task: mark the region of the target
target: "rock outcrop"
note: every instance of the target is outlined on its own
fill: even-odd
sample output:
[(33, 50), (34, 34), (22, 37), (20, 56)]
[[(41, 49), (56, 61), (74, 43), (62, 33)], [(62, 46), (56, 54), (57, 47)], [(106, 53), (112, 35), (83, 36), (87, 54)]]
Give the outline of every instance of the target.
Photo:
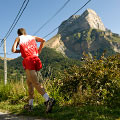
[(62, 23), (59, 28), (58, 33), (59, 34), (67, 35), (67, 33), (71, 33), (75, 31), (81, 32), (82, 30), (86, 30), (90, 28), (94, 29), (98, 29), (104, 31), (107, 29), (105, 28), (103, 23), (102, 22), (100, 18), (96, 13), (96, 12), (91, 9), (87, 9), (82, 15), (75, 15), (71, 16), (68, 20), (66, 20), (63, 22)]
[(59, 28), (57, 35), (56, 35), (46, 42), (45, 47), (48, 47), (53, 48), (62, 53), (66, 56), (70, 58), (79, 59), (82, 57), (83, 51), (91, 56), (95, 56), (98, 58), (101, 56), (105, 49), (107, 52), (107, 56), (117, 53), (120, 53), (120, 35), (113, 33), (109, 29), (105, 28), (100, 18), (96, 13), (96, 12), (90, 9), (88, 9), (81, 15), (75, 15), (70, 17), (69, 19), (62, 22)]

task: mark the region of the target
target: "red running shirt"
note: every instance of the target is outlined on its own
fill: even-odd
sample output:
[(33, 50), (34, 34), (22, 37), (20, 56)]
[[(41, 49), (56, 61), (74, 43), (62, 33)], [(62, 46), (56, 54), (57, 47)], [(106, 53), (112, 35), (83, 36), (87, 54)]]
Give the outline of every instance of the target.
[(23, 62), (23, 68), (26, 69), (40, 71), (38, 70), (42, 69), (42, 65), (41, 61), (38, 57), (38, 51), (36, 41), (34, 37), (29, 35), (23, 35), (19, 36), (20, 38), (20, 42), (19, 43), (21, 55), (24, 59)]
[(20, 40), (19, 44), (20, 48), (21, 55), (24, 59), (25, 58), (29, 56), (38, 56), (38, 51), (36, 41), (34, 37), (30, 35), (23, 35), (19, 36)]

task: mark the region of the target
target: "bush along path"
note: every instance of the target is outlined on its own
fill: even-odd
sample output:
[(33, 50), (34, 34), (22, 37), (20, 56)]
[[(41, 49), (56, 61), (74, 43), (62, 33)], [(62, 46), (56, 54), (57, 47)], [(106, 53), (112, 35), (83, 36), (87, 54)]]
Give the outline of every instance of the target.
[(40, 95), (35, 91), (34, 108), (33, 112), (29, 113), (29, 112), (23, 110), (23, 107), (25, 103), (26, 105), (28, 95), (27, 91), (26, 82), (25, 84), (18, 81), (16, 83), (12, 82), (5, 86), (1, 83), (0, 86), (0, 109), (9, 111), (11, 113), (19, 115), (22, 115), (34, 117), (51, 119), (56, 120), (120, 120), (120, 65), (120, 55), (118, 54), (119, 55), (114, 55), (107, 58), (103, 57), (102, 55), (100, 60), (95, 59), (92, 59), (87, 56), (85, 56), (81, 66), (77, 66), (75, 65), (72, 67), (66, 69), (61, 73), (57, 74), (57, 76), (53, 78), (52, 73), (49, 78), (45, 78), (43, 83), (47, 91), (50, 95), (51, 97), (55, 98), (56, 102), (57, 102), (56, 105), (53, 110), (52, 113), (48, 114), (45, 113), (45, 108), (44, 101)]

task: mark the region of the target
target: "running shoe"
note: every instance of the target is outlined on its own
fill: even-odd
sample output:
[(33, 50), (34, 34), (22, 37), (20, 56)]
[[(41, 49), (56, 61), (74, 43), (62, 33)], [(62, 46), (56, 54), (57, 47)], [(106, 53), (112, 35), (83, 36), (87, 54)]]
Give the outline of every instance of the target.
[(25, 106), (24, 104), (24, 109), (30, 112), (33, 111), (33, 106), (28, 104), (26, 104)]
[(52, 110), (53, 105), (55, 104), (55, 100), (53, 98), (49, 98), (49, 100), (43, 103), (46, 105), (46, 113), (50, 113)]

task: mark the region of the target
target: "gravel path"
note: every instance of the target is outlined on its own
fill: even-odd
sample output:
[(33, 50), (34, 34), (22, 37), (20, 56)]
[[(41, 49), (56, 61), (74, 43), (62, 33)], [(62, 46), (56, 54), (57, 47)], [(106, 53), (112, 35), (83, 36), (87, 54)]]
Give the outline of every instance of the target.
[(0, 112), (0, 120), (47, 120), (49, 119), (44, 119), (32, 117), (25, 116), (15, 115), (7, 113)]

